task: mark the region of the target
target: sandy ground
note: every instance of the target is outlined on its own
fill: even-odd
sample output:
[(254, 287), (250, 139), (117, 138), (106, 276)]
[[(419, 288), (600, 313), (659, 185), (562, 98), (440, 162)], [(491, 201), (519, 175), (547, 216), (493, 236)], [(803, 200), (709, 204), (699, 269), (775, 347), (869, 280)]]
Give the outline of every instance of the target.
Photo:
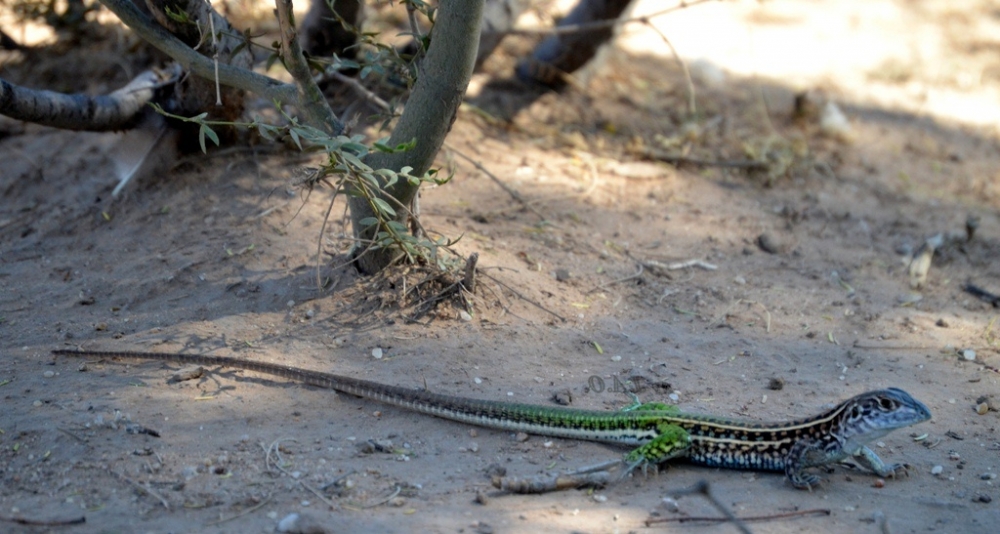
[[(691, 68), (698, 91), (699, 117), (687, 127), (685, 78), (661, 39), (637, 26), (565, 95), (544, 95), (533, 102), (478, 77), (476, 104), (501, 121), (463, 110), (447, 142), (481, 162), (531, 204), (528, 209), (471, 166), (443, 151), (438, 162), (456, 169), (453, 183), (422, 192), (423, 225), (460, 240), (457, 251), (479, 253), (484, 277), (467, 321), (452, 302), (426, 312), (427, 290), (409, 291), (419, 271), (362, 280), (343, 264), (347, 244), (339, 215), (325, 233), (322, 275), (334, 284), (317, 291), (315, 250), (330, 193), (306, 195), (292, 186), (307, 158), (259, 150), (193, 159), (112, 199), (114, 135), (61, 132), (4, 120), (0, 125), (0, 480), (0, 529), (9, 532), (273, 532), (280, 519), (297, 512), (333, 532), (640, 532), (646, 519), (717, 515), (696, 495), (663, 504), (670, 494), (705, 479), (723, 504), (745, 517), (821, 508), (829, 513), (750, 524), (760, 532), (995, 532), (1000, 520), (998, 413), (975, 411), (983, 396), (998, 402), (998, 310), (962, 290), (967, 280), (1000, 293), (1000, 149), (995, 121), (1000, 65), (995, 55), (1000, 17), (986, 2), (777, 2), (710, 3), (657, 19)], [(677, 464), (656, 476), (632, 478), (603, 489), (520, 496), (493, 493), (488, 475), (501, 466), (512, 476), (533, 476), (614, 459), (623, 451), (604, 445), (471, 428), (250, 373), (221, 370), (192, 381), (167, 383), (175, 366), (53, 359), (49, 350), (78, 346), (116, 350), (183, 351), (263, 360), (465, 396), (551, 405), (553, 394), (570, 392), (573, 406), (611, 410), (630, 403), (626, 395), (593, 385), (630, 382), (644, 401), (677, 402), (683, 409), (766, 421), (810, 415), (852, 395), (879, 387), (902, 387), (931, 408), (933, 421), (880, 438), (874, 447), (884, 460), (911, 464), (910, 476), (884, 481), (837, 466), (814, 492), (793, 490), (780, 474), (727, 471)], [(839, 104), (852, 127), (845, 140), (824, 135), (815, 115), (793, 120), (794, 94), (803, 89)], [(732, 161), (763, 153), (785, 172), (766, 173), (691, 164), (676, 167), (639, 156), (650, 148), (699, 159)], [(937, 234), (945, 235), (923, 288), (911, 290), (906, 255)], [(497, 78), (528, 42), (513, 41), (486, 68)], [(667, 523), (650, 531), (733, 532), (732, 525), (694, 526)], [(13, 516), (48, 522), (85, 516), (84, 525), (48, 527), (11, 524)], [(697, 259), (717, 266), (666, 271), (655, 265)], [(3, 77), (29, 72), (9, 53), (0, 65)], [(340, 480), (322, 499), (308, 490)], [(979, 224), (970, 240), (965, 227), (970, 217)], [(389, 452), (370, 452), (369, 441), (388, 446)], [(160, 433), (129, 433), (137, 425)]]

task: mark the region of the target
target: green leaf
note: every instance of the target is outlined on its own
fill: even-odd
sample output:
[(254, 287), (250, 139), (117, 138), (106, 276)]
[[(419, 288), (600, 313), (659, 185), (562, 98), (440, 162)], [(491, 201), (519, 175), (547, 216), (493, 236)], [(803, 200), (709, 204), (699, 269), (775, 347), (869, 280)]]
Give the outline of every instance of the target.
[(258, 133), (265, 139), (270, 142), (274, 142), (276, 138), (277, 128), (271, 125), (265, 124), (258, 124), (257, 127)]
[(403, 234), (408, 234), (408, 228), (402, 223), (398, 221), (392, 220), (386, 221), (386, 226), (392, 230), (398, 233)]
[(378, 209), (391, 217), (395, 217), (396, 213), (394, 209), (384, 200), (380, 198), (376, 197), (371, 199)]
[(206, 136), (210, 138), (216, 146), (219, 146), (220, 142), (217, 134), (206, 124), (201, 124), (199, 131), (199, 142), (203, 153), (207, 153), (205, 138)]
[(359, 224), (364, 227), (369, 227), (378, 223), (379, 219), (375, 217), (366, 217), (359, 221)]
[(289, 129), (289, 134), (293, 141), (301, 152), (303, 149), (300, 140), (299, 134), (296, 128)]

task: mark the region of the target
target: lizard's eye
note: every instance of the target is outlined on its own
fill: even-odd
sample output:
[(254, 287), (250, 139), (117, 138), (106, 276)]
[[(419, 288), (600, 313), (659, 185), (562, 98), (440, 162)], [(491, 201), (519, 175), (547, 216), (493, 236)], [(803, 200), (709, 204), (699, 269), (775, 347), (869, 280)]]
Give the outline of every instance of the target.
[(879, 402), (881, 408), (887, 411), (891, 411), (896, 409), (897, 403), (891, 399), (885, 398), (881, 398)]

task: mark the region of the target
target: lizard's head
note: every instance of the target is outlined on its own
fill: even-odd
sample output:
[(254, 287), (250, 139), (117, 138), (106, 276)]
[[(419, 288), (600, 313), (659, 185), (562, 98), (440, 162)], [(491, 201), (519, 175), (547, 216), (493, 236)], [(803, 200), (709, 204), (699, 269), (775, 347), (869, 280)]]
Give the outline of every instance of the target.
[(847, 436), (857, 441), (868, 442), (883, 436), (893, 430), (927, 421), (932, 417), (929, 408), (898, 387), (864, 393), (846, 401), (842, 405), (841, 420), (842, 428)]

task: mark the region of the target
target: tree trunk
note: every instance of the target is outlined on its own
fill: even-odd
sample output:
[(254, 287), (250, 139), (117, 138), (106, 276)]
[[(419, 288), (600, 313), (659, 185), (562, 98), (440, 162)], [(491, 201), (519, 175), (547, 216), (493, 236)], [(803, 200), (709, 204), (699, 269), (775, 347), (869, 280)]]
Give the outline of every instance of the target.
[(363, 0), (333, 0), (333, 11), (330, 7), (329, 0), (312, 0), (309, 10), (300, 26), (301, 41), (303, 50), (312, 56), (327, 57), (337, 54), (340, 58), (352, 58), (356, 56), (357, 49), (353, 46), (357, 40), (357, 35), (337, 20), (338, 16), (354, 28), (359, 28), (363, 21)]
[[(472, 74), (479, 39), (484, 0), (441, 0), (426, 57), (422, 61), (419, 78), (404, 111), (387, 144), (393, 146), (416, 140), (416, 146), (410, 151), (390, 154), (377, 152), (366, 157), (365, 163), (375, 169), (386, 168), (399, 172), (405, 165), (413, 168), (410, 174), (420, 176), (427, 172), (453, 123)], [(349, 197), (348, 201), (354, 234), (358, 241), (355, 247), (356, 265), (360, 273), (373, 274), (388, 266), (399, 258), (400, 252), (389, 249), (374, 249), (366, 247), (381, 229), (380, 225), (362, 226), (359, 221), (375, 215), (365, 198)], [(392, 196), (400, 205), (408, 206), (416, 194), (419, 187), (410, 185), (407, 180), (399, 180), (393, 188), (382, 190), (383, 198)], [(402, 210), (397, 210), (399, 222), (406, 223), (407, 214)]]
[[(602, 45), (610, 39), (613, 33), (613, 27), (605, 27), (596, 29), (552, 36), (546, 39), (536, 47), (530, 59), (521, 61), (517, 68), (517, 75), (522, 81), (539, 83), (557, 90), (567, 84), (562, 74), (574, 72), (588, 62)], [(615, 19), (628, 7), (632, 0), (580, 0), (573, 10), (556, 25), (559, 27)]]

